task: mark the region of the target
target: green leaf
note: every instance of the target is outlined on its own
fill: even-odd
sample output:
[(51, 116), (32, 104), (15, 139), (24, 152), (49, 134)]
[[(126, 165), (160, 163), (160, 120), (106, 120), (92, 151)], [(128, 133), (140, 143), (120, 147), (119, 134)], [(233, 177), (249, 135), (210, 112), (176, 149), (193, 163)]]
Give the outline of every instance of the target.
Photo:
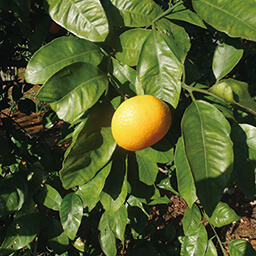
[(62, 26), (74, 34), (81, 38), (87, 39), (91, 41), (99, 42), (104, 41), (107, 36), (109, 32), (108, 21), (104, 10), (99, 0), (82, 0), (72, 1), (62, 0), (58, 1), (52, 0), (46, 0), (48, 4), (48, 11), (51, 17), (54, 21)]
[(203, 256), (218, 256), (218, 254), (215, 246), (212, 241), (213, 240), (209, 240), (208, 243), (207, 249), (205, 255)]
[(48, 242), (50, 249), (53, 249), (55, 253), (61, 254), (68, 250), (69, 243), (69, 239), (66, 233), (65, 233), (61, 224), (58, 219), (52, 218), (47, 218), (46, 226)]
[(106, 180), (105, 185), (101, 193), (100, 194), (100, 202), (102, 203), (103, 207), (108, 213), (112, 215), (114, 213), (122, 206), (125, 201), (128, 192), (127, 181), (127, 172), (126, 155), (121, 152), (117, 150), (113, 156), (113, 162), (110, 173)]
[(51, 76), (66, 66), (76, 62), (89, 62), (93, 65), (97, 65), (101, 62), (102, 56), (99, 47), (89, 41), (69, 36), (70, 37), (61, 37), (56, 39), (42, 47), (33, 55), (28, 64), (25, 73), (25, 78), (28, 83), (37, 84), (42, 84), (46, 82)]
[(17, 174), (13, 176), (13, 177), (5, 179), (0, 182), (0, 217), (4, 217), (13, 212), (21, 209), (27, 197), (27, 193), (28, 189), (26, 180), (19, 174)]
[(207, 236), (207, 232), (203, 224), (200, 224), (197, 230), (193, 234), (189, 236), (185, 236), (183, 243), (183, 247), (184, 253), (185, 256), (193, 256), (204, 255), (205, 251), (206, 251), (208, 239)]
[(157, 163), (153, 161), (145, 155), (139, 154), (136, 151), (136, 158), (138, 166), (138, 170), (139, 180), (144, 183), (148, 185), (152, 185), (155, 183), (158, 172), (158, 168)]
[(189, 236), (195, 233), (199, 227), (202, 217), (201, 213), (197, 205), (193, 204), (194, 205), (190, 208), (186, 208), (186, 210), (183, 219), (183, 226), (184, 234), (187, 236)]
[(14, 220), (8, 227), (6, 236), (0, 248), (0, 251), (4, 253), (0, 255), (10, 255), (11, 252), (16, 251), (26, 246), (34, 240), (34, 239), (37, 235), (40, 229), (40, 215), (38, 214), (29, 214), (20, 217)]
[(172, 48), (175, 44), (171, 36), (164, 35), (157, 31), (153, 30), (147, 38), (144, 44), (139, 58), (138, 69), (138, 79), (140, 84), (141, 84), (145, 94), (153, 95), (171, 104), (175, 109), (177, 105), (180, 97), (181, 85), (180, 81), (182, 73), (182, 65), (180, 61), (177, 57), (172, 50)]
[(43, 188), (40, 189), (35, 198), (36, 202), (45, 206), (50, 209), (57, 211), (59, 212), (62, 199), (62, 198), (58, 191), (50, 185), (49, 184), (45, 184)]
[(95, 104), (103, 93), (108, 87), (108, 80), (106, 75), (98, 68), (88, 63), (74, 63), (64, 68), (51, 77), (43, 86), (39, 91), (37, 97), (40, 100), (45, 102), (50, 103), (51, 107), (57, 114), (59, 118), (67, 122), (72, 123), (76, 121), (90, 108)]
[(169, 15), (165, 16), (165, 17), (169, 19), (184, 21), (192, 24), (206, 29), (207, 28), (201, 18), (194, 12), (187, 8), (182, 4), (179, 4)]
[(177, 143), (174, 161), (176, 166), (176, 170), (178, 186), (178, 190), (187, 203), (190, 209), (193, 205), (193, 204), (197, 199), (196, 189), (194, 180), (188, 160), (185, 151), (183, 139), (184, 138), (180, 137)]
[(256, 11), (256, 5), (254, 0), (241, 1), (239, 0), (234, 0), (231, 2), (228, 0), (221, 0), (223, 1), (215, 0), (192, 0), (193, 7), (198, 14), (202, 18), (209, 24), (218, 30), (227, 33), (231, 37), (239, 37), (250, 40), (256, 41), (256, 17), (253, 15)]
[(137, 71), (125, 64), (120, 63), (120, 62), (113, 58), (112, 59), (112, 64), (111, 71), (110, 71), (113, 75), (115, 79), (115, 82), (118, 84), (119, 88), (123, 94), (126, 94), (130, 96), (135, 96), (136, 94), (135, 83), (136, 81)]
[(88, 207), (89, 211), (91, 211), (95, 206), (100, 199), (100, 194), (104, 186), (105, 182), (106, 179), (110, 172), (112, 164), (112, 162), (110, 162), (103, 168), (99, 172), (92, 180), (85, 184), (79, 187), (79, 188), (76, 193), (76, 194), (80, 196), (83, 202), (83, 208)]
[(63, 228), (67, 235), (71, 240), (74, 240), (79, 227), (81, 223), (83, 212), (82, 200), (81, 199), (77, 194), (73, 193), (68, 193), (63, 199), (61, 204), (60, 213), (61, 225), (62, 223)]
[(230, 45), (224, 43), (217, 46), (214, 53), (212, 68), (213, 68), (213, 72), (217, 80), (219, 80), (226, 76), (238, 63), (242, 57), (244, 52), (243, 49), (237, 49), (234, 47)]
[(251, 244), (245, 240), (239, 239), (235, 239), (228, 243), (228, 245), (230, 256), (255, 256), (256, 254), (256, 253), (253, 248)]
[(138, 62), (142, 46), (150, 32), (150, 30), (141, 29), (137, 28), (138, 29), (133, 29), (125, 31), (125, 32), (120, 35), (120, 45), (121, 49), (116, 54), (116, 58), (120, 61), (130, 66), (136, 66)]
[(173, 43), (172, 41), (171, 49), (177, 58), (178, 58), (183, 64), (185, 60), (188, 52), (189, 51), (191, 46), (190, 42), (190, 38), (188, 34), (184, 28), (172, 22), (167, 19), (163, 18), (156, 22), (156, 27), (159, 32), (172, 38)]
[(209, 219), (209, 216), (205, 215), (206, 219), (214, 226), (219, 228), (229, 224), (235, 221), (238, 221), (240, 218), (235, 212), (234, 210), (230, 208), (227, 204), (223, 202), (219, 202), (213, 212), (212, 216)]
[(224, 189), (228, 182), (232, 171), (233, 163), (233, 145), (229, 135), (230, 135), (230, 126), (228, 122), (219, 110), (214, 106), (204, 101), (199, 100), (193, 102), (186, 110), (183, 116), (181, 126), (184, 140), (185, 152), (192, 172), (194, 177), (198, 197), (208, 214), (210, 215), (220, 200)]
[(164, 138), (152, 146), (142, 150), (136, 152), (136, 154), (141, 156), (149, 158), (152, 161), (158, 163), (169, 163), (173, 161), (173, 149), (170, 145), (170, 142), (166, 139)]
[(112, 216), (109, 215), (107, 211), (106, 211), (102, 214), (99, 224), (98, 228), (100, 232), (99, 242), (100, 241), (101, 248), (106, 255), (109, 256), (115, 256), (117, 251), (116, 250), (116, 241), (114, 232), (112, 230), (111, 224)]
[(111, 2), (119, 11), (123, 19), (124, 25), (130, 27), (142, 27), (151, 25), (151, 24), (158, 16), (162, 14), (162, 9), (152, 0), (146, 0), (142, 1), (138, 0), (111, 0)]
[(140, 208), (143, 213), (148, 217), (149, 217), (149, 215), (147, 211), (145, 209), (143, 205), (143, 202), (144, 200), (134, 197), (136, 196), (130, 195), (127, 201), (127, 204), (128, 202), (129, 206), (136, 207)]
[(62, 170), (60, 171), (60, 175), (63, 185), (66, 189), (71, 188), (78, 185), (82, 185), (90, 181), (101, 168), (108, 162), (112, 155), (116, 146), (116, 144), (112, 136), (110, 125), (111, 117), (113, 113), (113, 109), (109, 102), (103, 102), (96, 107), (91, 114), (88, 119), (83, 128), (79, 134), (74, 144), (71, 145), (71, 149), (66, 152)]
[(242, 124), (240, 125), (236, 125), (232, 127), (232, 131), (231, 135), (234, 143), (234, 157), (235, 155), (234, 164), (234, 169), (233, 174), (235, 182), (242, 192), (252, 201), (256, 192), (255, 187), (255, 179), (256, 157), (256, 140), (255, 142), (256, 134), (256, 129), (254, 126), (246, 124)]

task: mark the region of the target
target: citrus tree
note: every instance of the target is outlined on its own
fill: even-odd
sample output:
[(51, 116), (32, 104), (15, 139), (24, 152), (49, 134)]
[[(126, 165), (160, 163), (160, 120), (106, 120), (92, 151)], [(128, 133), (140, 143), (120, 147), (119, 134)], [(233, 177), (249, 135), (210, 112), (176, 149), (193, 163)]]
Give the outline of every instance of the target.
[[(44, 167), (39, 155), (25, 167), (9, 173), (0, 183), (1, 194), (0, 199), (1, 219), (6, 223), (2, 229), (0, 255), (26, 253), (37, 252), (39, 245), (45, 243), (53, 255), (79, 255), (100, 255), (101, 249), (108, 256), (116, 256), (125, 245), (127, 236), (137, 241), (146, 240), (155, 232), (145, 226), (145, 221), (149, 216), (148, 206), (169, 203), (168, 191), (184, 198), (188, 206), (183, 219), (183, 232), (179, 233), (174, 227), (167, 235), (171, 237), (164, 250), (159, 251), (157, 245), (146, 248), (153, 255), (218, 255), (217, 246), (223, 255), (256, 255), (251, 246), (246, 240), (232, 240), (225, 248), (215, 230), (240, 219), (231, 207), (221, 200), (224, 189), (237, 186), (249, 200), (253, 200), (255, 195), (256, 124), (255, 79), (256, 4), (254, 0), (241, 1), (215, 0), (154, 1), (150, 0), (79, 0), (75, 1), (59, 0), (45, 0), (44, 9), (54, 22), (65, 30), (66, 34), (46, 43), (33, 54), (26, 68), (25, 78), (27, 83), (43, 85), (36, 97), (41, 101), (49, 104), (53, 112), (70, 127), (65, 139), (73, 138), (64, 155), (61, 169), (54, 173), (54, 180), (42, 174), (50, 172)], [(117, 144), (111, 132), (111, 119), (118, 106), (138, 95), (153, 95), (163, 104), (167, 104), (170, 117), (157, 118), (148, 111), (141, 110), (147, 101), (139, 103), (138, 120), (130, 120), (131, 129), (121, 130), (122, 126), (127, 127), (126, 118), (120, 119), (115, 129), (122, 139)], [(144, 149), (139, 147), (131, 150), (122, 148), (122, 140), (128, 141), (140, 146), (148, 138), (147, 129), (153, 118), (153, 125), (167, 122), (168, 131), (158, 130), (158, 139)], [(9, 3), (1, 1), (3, 8), (13, 9), (21, 25), (30, 24), (19, 10), (27, 10), (27, 6), (20, 6), (18, 0), (13, 0)], [(142, 251), (134, 249), (130, 255), (141, 255)], [(140, 136), (133, 136), (136, 131), (143, 131)], [(209, 226), (213, 232), (206, 232)], [(153, 113), (156, 105), (151, 105)], [(178, 237), (180, 245), (176, 243)]]

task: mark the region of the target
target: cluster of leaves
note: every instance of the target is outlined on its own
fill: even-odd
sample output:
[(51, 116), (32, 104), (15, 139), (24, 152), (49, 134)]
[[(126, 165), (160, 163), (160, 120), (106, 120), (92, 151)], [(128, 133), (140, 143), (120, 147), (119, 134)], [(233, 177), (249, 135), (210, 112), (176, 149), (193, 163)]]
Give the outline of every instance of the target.
[[(181, 243), (180, 255), (218, 255), (212, 238), (217, 238), (222, 254), (227, 255), (215, 229), (239, 220), (239, 216), (226, 204), (220, 200), (226, 187), (238, 186), (245, 196), (253, 201), (255, 193), (255, 185), (256, 131), (255, 124), (256, 104), (253, 99), (255, 88), (255, 56), (256, 4), (254, 0), (241, 1), (193, 0), (182, 1), (124, 0), (61, 1), (45, 0), (45, 10), (55, 22), (70, 32), (71, 36), (62, 36), (41, 47), (31, 58), (26, 68), (26, 82), (33, 84), (42, 84), (37, 99), (49, 104), (58, 117), (70, 125), (72, 132), (68, 136), (73, 141), (65, 153), (57, 181), (45, 184), (29, 197), (15, 181), (16, 175), (11, 175), (1, 183), (4, 188), (9, 183), (15, 184), (15, 197), (1, 196), (5, 216), (12, 214), (13, 220), (7, 228), (0, 250), (5, 254), (27, 246), (37, 250), (38, 241), (46, 239), (49, 247), (57, 254), (77, 251), (94, 255), (100, 253), (95, 240), (98, 236), (102, 251), (108, 256), (117, 255), (117, 243), (124, 247), (126, 234), (132, 234), (133, 239), (146, 239), (149, 234), (139, 227), (142, 213), (148, 218), (147, 206), (170, 203), (165, 191), (170, 191), (183, 197), (188, 204), (183, 223), (184, 234), (179, 238)], [(149, 148), (133, 153), (123, 150), (117, 146), (111, 134), (110, 123), (114, 111), (124, 99), (140, 94), (151, 94), (168, 103), (173, 112), (173, 125), (163, 140)], [(249, 243), (242, 240), (234, 240), (228, 244), (229, 255), (256, 255)], [(215, 234), (211, 238), (201, 221), (206, 219)], [(16, 176), (21, 175), (29, 181), (29, 176), (19, 171)], [(31, 204), (27, 213), (27, 197)], [(38, 168), (32, 165), (33, 171), (38, 174)], [(27, 23), (20, 15), (21, 24)], [(171, 246), (175, 245), (174, 239), (170, 239)], [(153, 255), (160, 253), (155, 247)], [(20, 218), (18, 212), (26, 212)], [(27, 223), (33, 219), (33, 227)], [(173, 179), (177, 184), (177, 188), (172, 184)], [(169, 255), (178, 253), (174, 249)]]

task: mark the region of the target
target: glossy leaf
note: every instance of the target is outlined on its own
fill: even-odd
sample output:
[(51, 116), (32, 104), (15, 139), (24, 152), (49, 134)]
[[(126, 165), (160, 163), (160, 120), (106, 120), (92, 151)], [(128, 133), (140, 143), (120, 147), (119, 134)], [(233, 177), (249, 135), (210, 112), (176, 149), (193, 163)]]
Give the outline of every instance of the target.
[(43, 86), (38, 93), (37, 98), (42, 101), (50, 103), (51, 107), (57, 114), (59, 118), (67, 122), (71, 123), (75, 122), (79, 118), (90, 108), (95, 104), (103, 93), (108, 87), (108, 83), (107, 76), (99, 69), (91, 64), (87, 63), (75, 63), (66, 67), (58, 72), (49, 79)]
[(180, 5), (178, 5), (169, 15), (165, 16), (167, 18), (173, 20), (178, 20), (187, 22), (192, 24), (203, 28), (207, 28), (201, 18), (194, 12), (187, 8), (182, 4)]
[(234, 210), (230, 208), (227, 204), (223, 202), (219, 202), (216, 207), (211, 217), (209, 218), (206, 214), (206, 217), (209, 222), (216, 227), (220, 228), (221, 227), (229, 224), (235, 221), (238, 221), (240, 218), (235, 212)]
[(232, 3), (228, 0), (221, 0), (223, 1), (215, 0), (192, 0), (192, 3), (195, 10), (206, 22), (218, 30), (227, 33), (231, 37), (239, 37), (250, 40), (256, 41), (256, 17), (253, 15), (256, 11), (256, 5), (254, 0), (250, 0), (244, 1), (236, 0), (232, 1)]
[(39, 192), (36, 195), (36, 202), (45, 206), (50, 209), (51, 209), (59, 212), (62, 199), (62, 198), (58, 191), (50, 185), (49, 184), (45, 184), (43, 188), (41, 188)]
[(180, 137), (177, 143), (174, 160), (176, 167), (176, 171), (178, 186), (178, 190), (187, 203), (190, 209), (193, 205), (193, 204), (197, 199), (196, 189), (194, 180), (188, 160), (185, 151), (183, 139), (184, 138)]
[(76, 62), (88, 62), (93, 65), (97, 65), (101, 62), (102, 56), (99, 47), (92, 43), (86, 40), (76, 38), (71, 36), (69, 37), (61, 37), (56, 39), (42, 47), (33, 55), (28, 64), (25, 73), (25, 78), (28, 83), (37, 84), (42, 84), (46, 82), (51, 76), (60, 70), (69, 65)]
[(110, 120), (113, 113), (113, 109), (110, 103), (104, 102), (97, 106), (91, 114), (77, 138), (75, 143), (71, 145), (71, 149), (66, 152), (62, 170), (60, 172), (60, 176), (63, 183), (63, 186), (67, 189), (78, 185), (82, 185), (90, 181), (95, 175), (109, 160), (116, 146), (116, 144), (112, 136), (110, 128)]
[(74, 240), (79, 227), (81, 223), (83, 212), (82, 200), (81, 199), (77, 194), (73, 193), (68, 193), (63, 199), (61, 204), (60, 213), (61, 224), (62, 224), (64, 230), (68, 236), (71, 240)]
[(148, 185), (153, 185), (156, 179), (158, 172), (158, 168), (157, 163), (151, 160), (151, 159), (144, 155), (138, 154), (136, 151), (136, 159), (138, 164), (138, 168), (139, 180), (144, 183)]
[(256, 254), (252, 246), (248, 241), (240, 239), (235, 239), (228, 243), (229, 252), (230, 256), (255, 256)]
[(129, 206), (136, 207), (140, 208), (143, 213), (148, 217), (149, 217), (149, 215), (145, 208), (144, 209), (143, 200), (140, 199), (135, 197), (136, 196), (130, 195), (127, 201), (127, 204), (128, 202)]
[(88, 207), (89, 211), (91, 211), (95, 206), (100, 199), (100, 194), (104, 186), (105, 182), (106, 179), (110, 172), (112, 164), (112, 162), (110, 162), (101, 170), (99, 172), (92, 180), (85, 184), (79, 187), (79, 188), (76, 193), (80, 196), (83, 202), (83, 207)]
[(128, 65), (131, 66), (136, 66), (138, 62), (142, 46), (150, 32), (150, 30), (140, 29), (132, 29), (126, 31), (120, 35), (120, 44), (121, 49), (116, 54), (117, 59), (123, 63)]
[(100, 194), (100, 202), (102, 203), (103, 207), (108, 213), (112, 215), (113, 214), (123, 205), (127, 196), (128, 191), (127, 180), (127, 172), (126, 155), (121, 152), (117, 150), (113, 156), (113, 162), (110, 173), (106, 180), (105, 185), (101, 193)]
[(185, 236), (183, 243), (183, 247), (184, 253), (185, 256), (191, 256), (204, 255), (205, 251), (206, 251), (208, 239), (207, 236), (207, 232), (203, 224), (200, 224), (197, 230), (193, 234), (189, 236)]
[(214, 53), (212, 68), (213, 68), (213, 72), (217, 80), (221, 79), (229, 73), (238, 63), (242, 57), (244, 52), (243, 49), (237, 49), (234, 47), (230, 45), (224, 43), (217, 46)]
[(218, 254), (215, 246), (212, 241), (213, 240), (209, 240), (208, 243), (207, 249), (205, 255), (203, 256), (218, 256)]
[(72, 1), (62, 0), (58, 1), (50, 0), (46, 0), (48, 4), (48, 11), (52, 19), (58, 24), (59, 24), (74, 34), (81, 38), (87, 39), (91, 41), (99, 42), (104, 41), (108, 34), (109, 30), (107, 18), (104, 10), (99, 0), (82, 0)]
[(164, 35), (157, 31), (153, 30), (146, 40), (142, 48), (141, 54), (139, 59), (138, 68), (138, 79), (141, 84), (145, 94), (153, 95), (171, 104), (175, 108), (177, 106), (180, 94), (181, 89), (181, 85), (180, 80), (182, 73), (182, 65), (180, 61), (177, 57), (172, 50), (172, 48), (175, 44), (171, 36)]
[(183, 220), (183, 229), (186, 236), (188, 236), (194, 234), (197, 230), (198, 229), (201, 222), (202, 216), (200, 211), (197, 205), (193, 204), (194, 205), (190, 208), (187, 208), (184, 215)]
[(235, 155), (234, 164), (234, 169), (233, 174), (235, 182), (240, 189), (249, 199), (253, 200), (254, 196), (256, 192), (255, 187), (255, 179), (256, 157), (256, 143), (255, 139), (256, 134), (256, 130), (254, 126), (247, 124), (237, 125), (232, 127), (232, 139), (234, 143), (234, 157)]
[(219, 201), (228, 182), (231, 174), (233, 163), (233, 145), (230, 136), (230, 125), (219, 110), (214, 106), (204, 101), (199, 100), (193, 102), (186, 110), (183, 116), (181, 127), (184, 140), (185, 152), (194, 177), (198, 197), (208, 214), (210, 215)]
[(14, 220), (8, 227), (6, 236), (0, 248), (0, 251), (3, 252), (3, 255), (10, 255), (11, 252), (16, 251), (26, 246), (30, 243), (32, 242), (39, 232), (40, 228), (40, 215), (38, 214), (29, 214), (20, 217)]
[(106, 211), (102, 214), (99, 224), (98, 228), (100, 232), (99, 242), (100, 241), (101, 248), (106, 255), (108, 256), (112, 256), (116, 255), (116, 241), (114, 232), (112, 231), (111, 222), (111, 217)]
[(142, 27), (151, 25), (151, 24), (158, 16), (162, 14), (162, 9), (152, 0), (146, 0), (142, 1), (138, 0), (111, 0), (111, 2), (119, 11), (123, 19), (124, 25), (130, 27)]

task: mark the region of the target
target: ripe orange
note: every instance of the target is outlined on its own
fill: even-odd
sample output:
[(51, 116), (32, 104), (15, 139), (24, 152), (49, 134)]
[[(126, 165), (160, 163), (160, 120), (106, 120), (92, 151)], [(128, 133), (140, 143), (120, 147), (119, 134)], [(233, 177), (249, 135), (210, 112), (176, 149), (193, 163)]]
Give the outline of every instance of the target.
[(166, 103), (154, 96), (150, 95), (140, 95), (131, 98), (125, 101), (118, 107), (113, 116), (111, 124), (111, 128), (113, 136), (118, 145), (126, 150), (135, 151), (141, 150), (150, 146), (154, 144), (164, 137), (170, 127), (172, 119), (170, 110)]
[(61, 28), (58, 24), (53, 21), (52, 22), (49, 28), (49, 33), (54, 34), (60, 33), (59, 32)]

